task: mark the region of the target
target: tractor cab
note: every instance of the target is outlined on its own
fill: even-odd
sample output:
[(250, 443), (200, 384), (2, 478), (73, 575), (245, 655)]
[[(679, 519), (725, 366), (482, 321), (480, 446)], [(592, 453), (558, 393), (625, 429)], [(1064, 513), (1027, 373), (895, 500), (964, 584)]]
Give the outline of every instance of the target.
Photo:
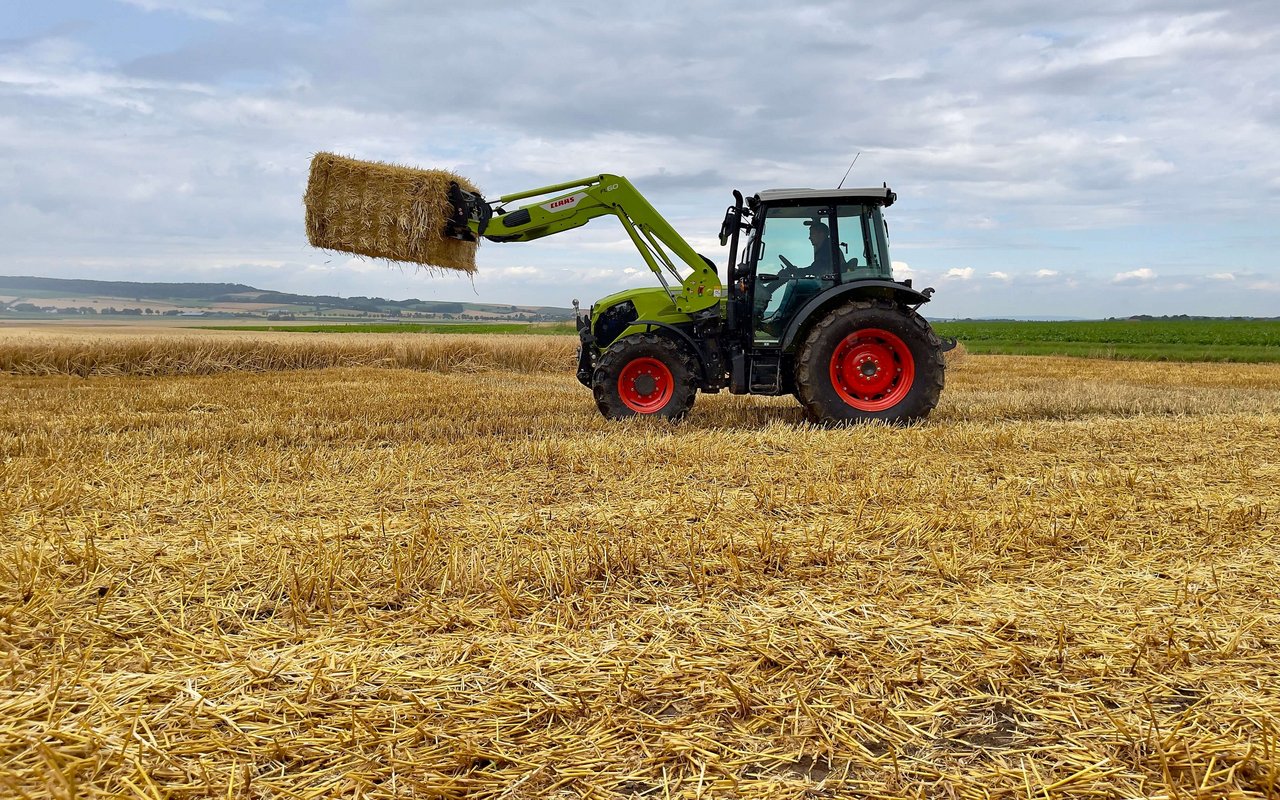
[(751, 334), (755, 347), (778, 347), (800, 311), (818, 296), (849, 283), (868, 280), (893, 280), (881, 207), (891, 205), (896, 195), (887, 188), (836, 190), (786, 189), (762, 191), (747, 201), (753, 217), (737, 273), (741, 305), (750, 308)]

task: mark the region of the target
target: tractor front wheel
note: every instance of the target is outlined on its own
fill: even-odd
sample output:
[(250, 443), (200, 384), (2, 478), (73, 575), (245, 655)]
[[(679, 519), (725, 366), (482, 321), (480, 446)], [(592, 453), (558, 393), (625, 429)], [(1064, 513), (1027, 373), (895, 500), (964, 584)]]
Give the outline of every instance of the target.
[(687, 414), (695, 399), (694, 363), (683, 347), (670, 338), (655, 334), (638, 334), (616, 341), (601, 356), (592, 377), (592, 389), (599, 410), (607, 419), (621, 419), (633, 416), (659, 416), (675, 420)]
[(893, 423), (906, 423), (925, 418), (937, 404), (944, 385), (945, 366), (941, 341), (921, 315), (907, 308), (880, 301), (855, 301), (832, 311), (812, 328), (799, 352), (796, 364), (797, 395), (811, 421), (826, 425), (877, 420)]

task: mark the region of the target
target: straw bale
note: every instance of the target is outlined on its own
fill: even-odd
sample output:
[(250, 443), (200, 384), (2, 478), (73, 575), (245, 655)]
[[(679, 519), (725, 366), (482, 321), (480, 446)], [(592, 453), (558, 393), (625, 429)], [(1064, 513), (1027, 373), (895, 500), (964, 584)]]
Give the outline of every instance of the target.
[(359, 160), (322, 152), (313, 157), (305, 198), (307, 238), (316, 247), (474, 274), (477, 243), (445, 237), (443, 230), (452, 208), (446, 196), (451, 182), (456, 181), (466, 191), (479, 192), (472, 182), (447, 170), (422, 170), (394, 164)]

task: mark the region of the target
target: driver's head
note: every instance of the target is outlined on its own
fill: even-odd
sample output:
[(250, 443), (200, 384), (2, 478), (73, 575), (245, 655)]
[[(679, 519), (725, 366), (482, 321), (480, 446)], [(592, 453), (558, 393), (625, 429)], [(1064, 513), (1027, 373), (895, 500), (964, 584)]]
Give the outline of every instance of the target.
[(828, 239), (829, 235), (829, 229), (824, 223), (817, 221), (809, 222), (810, 232), (809, 236), (811, 243), (816, 247)]

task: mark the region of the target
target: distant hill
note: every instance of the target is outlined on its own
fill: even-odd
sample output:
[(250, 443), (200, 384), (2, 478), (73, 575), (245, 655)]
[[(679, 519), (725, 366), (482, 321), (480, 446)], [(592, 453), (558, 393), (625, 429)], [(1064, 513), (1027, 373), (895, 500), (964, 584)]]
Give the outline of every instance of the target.
[(239, 283), (170, 283), (51, 278), (30, 276), (0, 276), (0, 315), (58, 314), (63, 316), (102, 314), (161, 315), (197, 315), (311, 318), (366, 316), (399, 318), (452, 319), (496, 319), (522, 321), (560, 321), (574, 318), (569, 308), (411, 299), (398, 301), (378, 297), (310, 295), (265, 290)]
[(110, 297), (126, 299), (167, 299), (177, 297), (189, 299), (208, 298), (240, 293), (262, 291), (243, 284), (219, 283), (153, 283), (122, 281), (108, 281), (21, 276), (0, 276), (0, 288), (9, 293), (20, 292), (56, 293), (68, 296), (95, 297)]

